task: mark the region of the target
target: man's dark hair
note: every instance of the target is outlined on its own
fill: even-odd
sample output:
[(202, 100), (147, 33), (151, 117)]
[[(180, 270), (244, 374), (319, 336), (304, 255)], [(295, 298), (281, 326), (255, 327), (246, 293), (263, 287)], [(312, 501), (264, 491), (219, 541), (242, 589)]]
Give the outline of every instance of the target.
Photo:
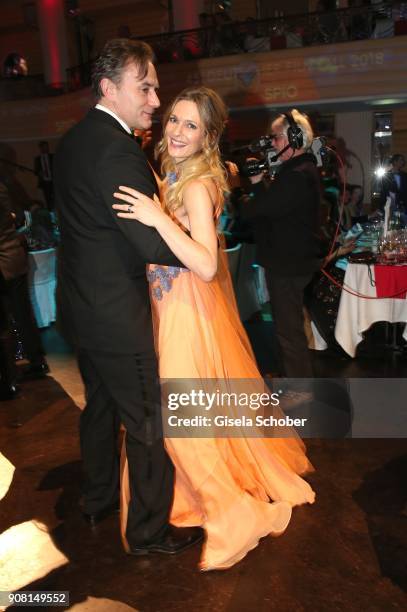
[(393, 154), (390, 159), (390, 163), (393, 164), (401, 160), (405, 163), (405, 157), (403, 154), (397, 153), (395, 154)]
[(132, 61), (139, 69), (140, 80), (144, 78), (148, 71), (148, 63), (154, 61), (154, 56), (152, 48), (146, 43), (142, 41), (123, 38), (119, 38), (108, 41), (93, 66), (91, 79), (92, 87), (92, 91), (97, 101), (104, 96), (103, 95), (100, 85), (102, 79), (107, 78), (117, 85), (120, 83), (123, 71), (128, 64)]

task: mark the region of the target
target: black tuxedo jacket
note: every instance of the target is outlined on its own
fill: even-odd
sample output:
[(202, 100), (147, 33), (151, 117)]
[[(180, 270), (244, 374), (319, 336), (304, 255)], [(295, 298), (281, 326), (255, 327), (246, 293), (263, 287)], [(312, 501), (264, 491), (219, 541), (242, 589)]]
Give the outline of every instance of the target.
[(61, 233), (61, 243), (58, 267), (58, 302), (62, 326), (69, 338), (76, 346), (96, 350), (119, 353), (140, 352), (153, 349), (152, 325), (148, 286), (146, 278), (146, 263), (152, 263), (182, 266), (155, 230), (136, 221), (119, 218), (112, 206), (114, 199), (113, 194), (120, 185), (133, 187), (150, 196), (157, 192), (157, 186), (145, 156), (139, 146), (111, 115), (93, 108), (85, 118), (64, 136), (55, 155), (54, 164), (54, 179), (56, 203)]
[(275, 178), (267, 189), (263, 181), (251, 186), (253, 199), (242, 208), (242, 216), (252, 224), (257, 246), (257, 261), (263, 266), (271, 269), (274, 275), (283, 277), (304, 276), (316, 271), (320, 264), (319, 241), (318, 237), (320, 197), (319, 177), (314, 156), (309, 153), (303, 153), (284, 162)]
[(26, 244), (25, 240), (16, 230), (14, 219), (11, 213), (11, 207), (7, 187), (0, 181), (0, 275), (6, 280), (10, 280), (27, 273), (28, 269), (28, 264)]
[(399, 173), (400, 179), (400, 188), (392, 172), (387, 173), (383, 178), (382, 188), (381, 195), (381, 204), (383, 208), (384, 206), (389, 192), (393, 192), (396, 197), (396, 205), (403, 209), (407, 213), (407, 173), (402, 171)]

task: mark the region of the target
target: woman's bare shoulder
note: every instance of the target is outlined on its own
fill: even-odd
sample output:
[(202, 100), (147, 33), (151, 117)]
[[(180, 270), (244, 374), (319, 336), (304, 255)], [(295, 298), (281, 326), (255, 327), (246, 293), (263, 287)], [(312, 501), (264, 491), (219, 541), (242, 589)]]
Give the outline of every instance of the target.
[(217, 193), (218, 193), (216, 184), (214, 180), (210, 178), (200, 178), (189, 181), (185, 188), (184, 192), (185, 196), (196, 195), (200, 193), (203, 194), (206, 192), (208, 193), (212, 202), (216, 202)]

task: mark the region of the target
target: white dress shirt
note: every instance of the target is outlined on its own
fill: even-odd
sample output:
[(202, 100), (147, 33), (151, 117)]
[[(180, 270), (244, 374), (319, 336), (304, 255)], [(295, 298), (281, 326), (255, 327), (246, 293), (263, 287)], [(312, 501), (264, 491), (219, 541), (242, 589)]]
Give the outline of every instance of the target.
[(119, 123), (130, 135), (132, 132), (128, 125), (112, 111), (108, 108), (104, 106), (101, 104), (96, 104), (95, 108), (105, 112), (110, 115), (119, 122)]

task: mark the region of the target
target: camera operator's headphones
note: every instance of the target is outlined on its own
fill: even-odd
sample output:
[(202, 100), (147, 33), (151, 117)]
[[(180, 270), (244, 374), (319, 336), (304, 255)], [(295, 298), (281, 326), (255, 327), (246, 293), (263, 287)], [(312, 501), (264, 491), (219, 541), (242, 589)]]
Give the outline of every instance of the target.
[(287, 136), (289, 144), (292, 149), (299, 149), (303, 148), (304, 144), (304, 135), (301, 128), (299, 126), (295, 121), (290, 111), (288, 111), (281, 114), (285, 117), (289, 125), (287, 129)]

